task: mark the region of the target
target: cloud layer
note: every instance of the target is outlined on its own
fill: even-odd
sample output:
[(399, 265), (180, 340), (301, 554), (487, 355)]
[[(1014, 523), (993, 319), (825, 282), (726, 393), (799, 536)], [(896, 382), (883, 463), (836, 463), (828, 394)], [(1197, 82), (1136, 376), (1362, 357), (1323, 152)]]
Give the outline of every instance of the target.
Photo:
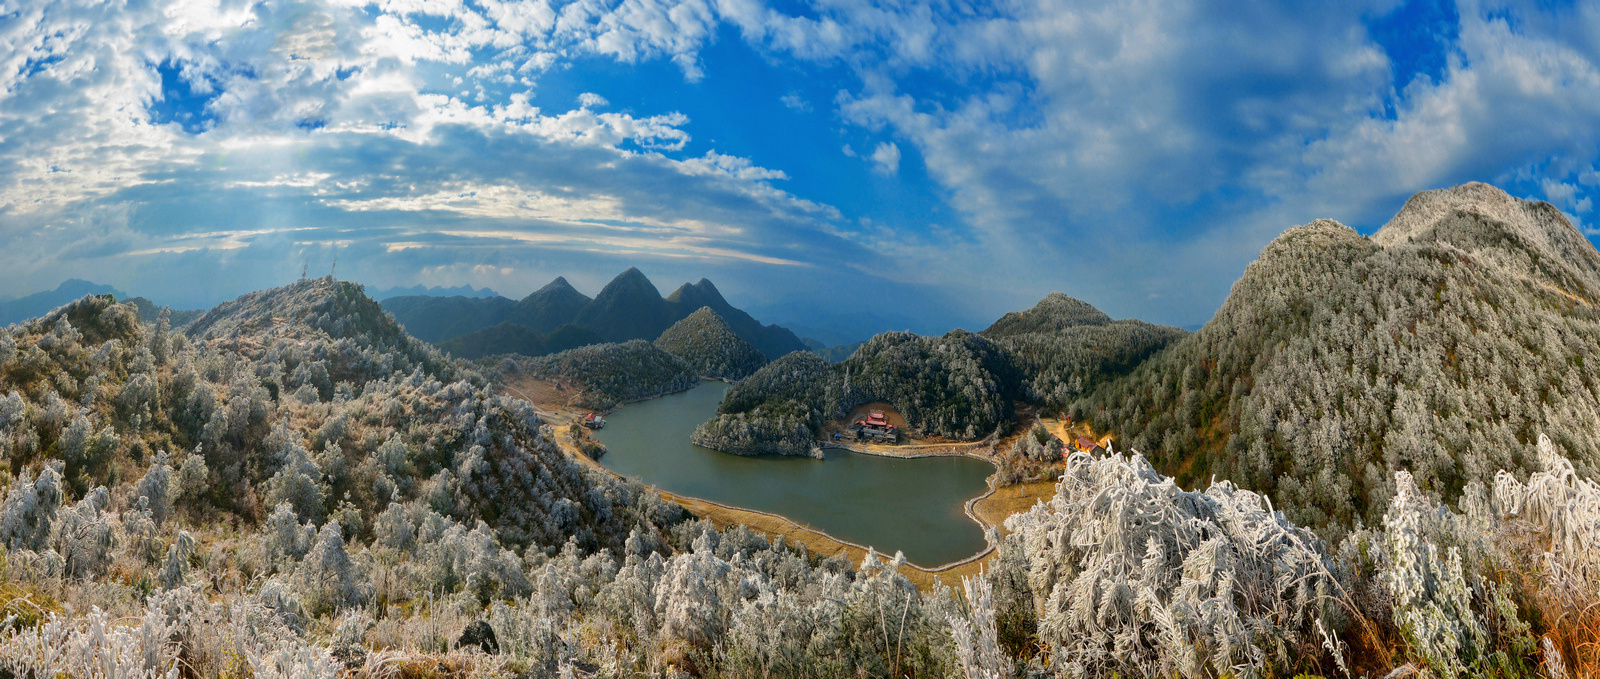
[[(562, 273), (592, 292), (616, 271), (635, 263), (664, 283), (710, 275), (737, 298), (801, 316), (857, 315), (870, 287), (902, 305), (928, 305), (925, 329), (974, 324), (1059, 289), (1117, 314), (1188, 325), (1208, 318), (1244, 265), (1282, 228), (1323, 216), (1374, 229), (1413, 192), (1478, 179), (1555, 204), (1586, 229), (1600, 183), (1600, 9), (1594, 4), (1341, 2), (1336, 5), (1022, 1), (979, 6), (820, 1), (781, 8), (755, 0), (514, 2), (496, 0), (53, 2), (0, 1), (0, 202), (0, 293), (25, 294), (74, 275), (196, 307), (294, 277), (305, 262), (379, 285), (485, 285), (519, 295)], [(777, 88), (764, 105), (741, 94)], [(709, 106), (727, 115), (690, 117)]]

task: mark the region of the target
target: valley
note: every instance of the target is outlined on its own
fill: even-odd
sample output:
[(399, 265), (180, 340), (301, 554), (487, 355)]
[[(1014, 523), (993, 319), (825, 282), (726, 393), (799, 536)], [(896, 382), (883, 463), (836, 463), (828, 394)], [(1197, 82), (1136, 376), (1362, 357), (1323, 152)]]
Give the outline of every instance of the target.
[[(573, 319), (504, 336), (545, 342), (567, 324), (602, 340), (537, 355), (498, 351), (469, 361), (410, 332), (504, 321), (504, 302), (409, 301), (425, 322), (402, 323), (358, 284), (323, 277), (254, 292), (193, 315), (91, 293), (0, 331), (0, 612), (0, 670), (44, 677), (62, 647), (177, 676), (504, 677), (545, 676), (974, 676), (976, 648), (1000, 676), (1335, 676), (1590, 676), (1600, 662), (1600, 429), (1600, 254), (1558, 210), (1478, 183), (1419, 194), (1371, 237), (1327, 219), (1288, 228), (1249, 265), (1214, 318), (1194, 333), (1110, 316), (1058, 292), (977, 332), (879, 333), (837, 364), (804, 349), (770, 354), (771, 328), (719, 307), (706, 280), (664, 298), (634, 269), (591, 299), (556, 283), (526, 305)], [(846, 426), (876, 410), (896, 441), (854, 441)], [(611, 424), (590, 434), (577, 421), (602, 412)]]

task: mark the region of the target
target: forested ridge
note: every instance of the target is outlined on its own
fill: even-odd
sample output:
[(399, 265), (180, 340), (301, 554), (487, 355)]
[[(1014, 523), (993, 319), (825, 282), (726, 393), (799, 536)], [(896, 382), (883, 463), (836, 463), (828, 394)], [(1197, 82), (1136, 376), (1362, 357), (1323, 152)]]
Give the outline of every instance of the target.
[(1118, 379), (1074, 402), (1069, 410), (1151, 457), (1158, 466), (1189, 484), (1216, 475), (1265, 494), (1298, 521), (1320, 526), (1380, 523), (1397, 471), (1410, 471), (1420, 487), (1454, 503), (1471, 480), (1488, 485), (1497, 469), (1532, 471), (1538, 434), (1545, 433), (1569, 452), (1581, 475), (1599, 470), (1600, 357), (1600, 255), (1553, 206), (1519, 200), (1485, 184), (1421, 193), (1370, 239), (1326, 219), (1287, 230), (1249, 266), (1212, 322)]
[(815, 436), (826, 421), (842, 418), (857, 406), (878, 401), (889, 403), (905, 416), (914, 433), (972, 441), (1006, 429), (1014, 421), (1014, 401), (1058, 409), (1114, 376), (1124, 374), (1149, 355), (1185, 334), (1182, 330), (1135, 321), (1114, 321), (1084, 302), (1054, 292), (1029, 311), (1008, 314), (980, 334), (957, 330), (936, 338), (901, 332), (881, 333), (861, 345), (850, 357), (835, 365), (814, 357), (792, 355), (774, 362), (729, 390), (715, 417), (696, 430), (697, 444), (739, 454), (810, 454)]
[(663, 332), (654, 342), (657, 347), (685, 361), (702, 376), (733, 381), (741, 380), (767, 363), (766, 358), (754, 346), (740, 338), (711, 307), (702, 307)]
[[(1323, 455), (1313, 439), (1286, 435), (1329, 422), (1360, 395), (1350, 384), (1416, 390), (1406, 379), (1436, 380), (1420, 408), (1472, 394), (1448, 383), (1517, 384), (1518, 391), (1481, 389), (1497, 416), (1466, 426), (1510, 433), (1510, 448), (1474, 444), (1463, 458), (1496, 470), (1449, 485), (1437, 442), (1359, 481), (1385, 490), (1364, 497), (1380, 519), (1326, 531), (1315, 501), (1280, 511), (1287, 483), (1259, 492), (1239, 478), (1179, 484), (1138, 453), (1069, 454), (1052, 497), (1009, 519), (981, 575), (919, 589), (876, 553), (856, 565), (736, 527), (718, 531), (641, 485), (588, 470), (566, 456), (530, 404), (498, 394), (474, 364), (450, 359), (408, 335), (356, 285), (321, 278), (248, 295), (207, 312), (182, 333), (109, 296), (88, 296), (0, 334), (0, 672), (19, 677), (1063, 677), (1586, 677), (1600, 664), (1600, 485), (1580, 421), (1592, 376), (1585, 362), (1599, 257), (1553, 210), (1472, 185), (1421, 196), (1371, 240), (1328, 222), (1290, 229), (1245, 275), (1216, 320), (1194, 335), (1129, 326), (1111, 336), (1119, 351), (1091, 351), (1053, 364), (1092, 370), (1078, 413), (1137, 425), (1158, 466), (1230, 459), (1205, 429), (1193, 439), (1203, 459), (1174, 448), (1188, 420), (1157, 431), (1157, 405), (1239, 415), (1237, 433), (1275, 403), (1271, 444), (1345, 474), (1351, 458)], [(730, 437), (789, 422), (809, 447), (811, 423), (862, 397), (903, 399), (925, 427), (975, 437), (1006, 425), (1009, 403), (1042, 393), (1007, 341), (1115, 326), (1060, 299), (1046, 300), (1075, 319), (1058, 324), (1021, 314), (983, 334), (880, 335), (840, 367), (801, 351), (782, 357), (731, 387), (723, 406)], [(594, 381), (611, 398), (692, 384), (694, 369), (649, 342), (633, 341), (493, 367)], [(1031, 459), (1059, 456), (1058, 443), (1034, 429), (1016, 447)], [(1127, 373), (1150, 341), (1176, 340)], [(1215, 383), (1233, 400), (1202, 401), (1196, 389)], [(1365, 350), (1356, 329), (1390, 339)], [(1374, 407), (1359, 424), (1388, 422)]]

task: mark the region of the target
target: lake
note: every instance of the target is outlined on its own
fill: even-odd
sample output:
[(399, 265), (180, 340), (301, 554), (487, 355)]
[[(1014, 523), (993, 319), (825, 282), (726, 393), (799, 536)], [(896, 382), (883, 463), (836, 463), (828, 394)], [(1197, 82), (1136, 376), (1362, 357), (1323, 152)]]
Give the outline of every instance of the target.
[(935, 567), (974, 555), (986, 547), (980, 527), (962, 511), (965, 501), (985, 493), (993, 465), (968, 457), (890, 458), (829, 449), (825, 460), (779, 456), (745, 457), (722, 453), (690, 444), (690, 435), (696, 426), (712, 416), (729, 384), (708, 381), (688, 391), (626, 406), (608, 416), (606, 426), (594, 434), (610, 450), (600, 461), (615, 472), (672, 493), (780, 515), (843, 540), (869, 546), (891, 556), (899, 549), (916, 565)]

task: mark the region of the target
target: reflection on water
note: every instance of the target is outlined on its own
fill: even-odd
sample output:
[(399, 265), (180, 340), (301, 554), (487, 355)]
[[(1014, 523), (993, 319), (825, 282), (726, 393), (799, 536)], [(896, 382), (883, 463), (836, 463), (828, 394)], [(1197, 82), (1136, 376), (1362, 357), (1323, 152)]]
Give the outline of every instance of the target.
[(914, 564), (935, 566), (965, 558), (984, 549), (982, 529), (962, 512), (963, 502), (984, 492), (991, 464), (962, 456), (904, 460), (829, 450), (825, 461), (790, 457), (741, 457), (709, 450), (688, 443), (693, 428), (711, 416), (729, 385), (711, 381), (686, 392), (626, 406), (607, 417), (607, 426), (595, 435), (610, 451), (600, 461), (612, 470), (669, 492), (779, 514), (842, 539), (872, 547), (889, 555), (902, 550)]

